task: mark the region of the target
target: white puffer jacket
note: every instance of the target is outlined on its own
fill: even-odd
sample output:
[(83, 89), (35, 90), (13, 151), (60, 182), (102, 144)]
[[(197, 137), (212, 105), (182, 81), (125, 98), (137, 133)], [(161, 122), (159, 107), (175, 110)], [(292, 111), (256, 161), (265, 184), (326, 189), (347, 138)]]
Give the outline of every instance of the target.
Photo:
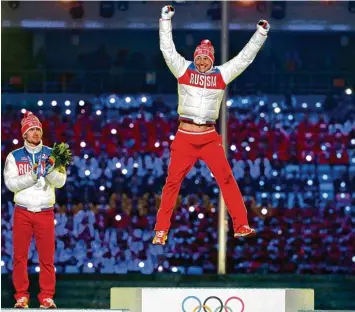
[(42, 169), (45, 161), (50, 155), (52, 149), (41, 144), (33, 148), (28, 145), (26, 141), (23, 147), (12, 152), (7, 157), (4, 170), (4, 178), (5, 184), (9, 190), (15, 193), (14, 198), (14, 202), (19, 205), (27, 208), (32, 211), (38, 211), (43, 208), (48, 208), (53, 206), (55, 202), (55, 188), (61, 188), (66, 183), (66, 174), (62, 173), (55, 169), (45, 177), (45, 184), (39, 189), (35, 187), (37, 181), (33, 180), (31, 173), (31, 167), (24, 149), (26, 149), (29, 154), (32, 158), (32, 163), (36, 162), (36, 161), (42, 152)]
[(213, 124), (218, 119), (220, 106), (226, 85), (228, 84), (244, 71), (253, 61), (268, 36), (262, 29), (258, 29), (247, 44), (238, 55), (226, 63), (220, 66), (215, 66), (205, 73), (200, 73), (195, 67), (194, 63), (185, 59), (176, 51), (172, 36), (172, 27), (171, 20), (160, 19), (159, 23), (160, 49), (169, 68), (174, 75), (178, 80), (178, 96), (179, 94), (178, 112), (180, 116), (180, 120), (190, 120), (197, 124)]

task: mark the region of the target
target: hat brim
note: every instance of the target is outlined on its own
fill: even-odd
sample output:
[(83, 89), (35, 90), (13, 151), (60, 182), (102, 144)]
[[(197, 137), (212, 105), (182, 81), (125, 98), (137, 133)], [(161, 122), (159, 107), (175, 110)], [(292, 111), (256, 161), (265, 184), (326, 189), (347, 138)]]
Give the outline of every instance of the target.
[(43, 129), (40, 127), (36, 126), (32, 126), (28, 128), (22, 135), (23, 138), (27, 132), (31, 129), (35, 128), (39, 128), (41, 130), (42, 136), (43, 134)]

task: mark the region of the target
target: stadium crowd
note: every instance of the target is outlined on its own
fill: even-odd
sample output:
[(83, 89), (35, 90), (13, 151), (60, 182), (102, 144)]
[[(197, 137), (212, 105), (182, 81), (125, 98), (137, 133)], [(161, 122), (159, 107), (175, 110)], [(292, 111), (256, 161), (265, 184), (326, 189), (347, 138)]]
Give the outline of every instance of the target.
[[(47, 145), (51, 146), (55, 142), (68, 142), (75, 156), (72, 165), (67, 168), (68, 180), (64, 187), (57, 190), (57, 204), (55, 208), (56, 238), (56, 273), (116, 273), (141, 272), (146, 275), (155, 272), (178, 272), (190, 274), (201, 274), (205, 272), (216, 272), (217, 258), (217, 209), (219, 188), (205, 163), (198, 162), (186, 177), (176, 204), (168, 246), (152, 246), (153, 228), (168, 165), (170, 144), (178, 127), (176, 109), (171, 110), (161, 96), (148, 101), (145, 97), (134, 98), (127, 96), (120, 100), (109, 96), (107, 101), (81, 102), (39, 107), (36, 113), (42, 122)], [(248, 272), (303, 273), (355, 273), (354, 223), (355, 219), (355, 126), (354, 97), (328, 98), (322, 103), (303, 103), (297, 106), (292, 97), (285, 97), (285, 101), (271, 103), (266, 95), (258, 95), (253, 97), (233, 98), (227, 101), (229, 114), (228, 125), (229, 160), (234, 174), (245, 198), (252, 226), (260, 233), (255, 239), (235, 241), (230, 234), (227, 251), (228, 273)], [(2, 183), (2, 273), (11, 272), (13, 195)], [(2, 166), (8, 153), (22, 144), (19, 123), (21, 112), (8, 105), (2, 113)], [(29, 258), (29, 270), (35, 273), (39, 271), (38, 256), (32, 242)]]

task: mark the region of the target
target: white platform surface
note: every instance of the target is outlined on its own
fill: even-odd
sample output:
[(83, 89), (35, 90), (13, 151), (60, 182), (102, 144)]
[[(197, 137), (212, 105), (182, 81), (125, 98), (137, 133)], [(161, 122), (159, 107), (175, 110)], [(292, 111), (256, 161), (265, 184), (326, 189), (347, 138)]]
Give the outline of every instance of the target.
[[(127, 309), (131, 312), (222, 312), (228, 311), (229, 312), (297, 312), (300, 310), (314, 310), (314, 289), (275, 289), (231, 288), (111, 288), (111, 301), (110, 305), (111, 309)], [(205, 304), (204, 310), (203, 308), (204, 302), (209, 297), (218, 297), (225, 308), (221, 308), (220, 302), (216, 299), (211, 298)]]

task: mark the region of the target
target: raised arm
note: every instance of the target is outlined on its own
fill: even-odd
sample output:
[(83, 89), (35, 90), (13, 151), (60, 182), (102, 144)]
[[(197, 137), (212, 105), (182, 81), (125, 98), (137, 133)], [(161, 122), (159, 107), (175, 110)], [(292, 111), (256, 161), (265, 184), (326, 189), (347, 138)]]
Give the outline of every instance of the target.
[(225, 83), (227, 84), (234, 80), (238, 76), (252, 63), (261, 48), (266, 40), (267, 36), (270, 26), (268, 22), (264, 20), (260, 20), (257, 26), (257, 30), (254, 34), (250, 40), (238, 55), (226, 63), (218, 67), (220, 70)]
[(162, 9), (161, 18), (159, 21), (159, 29), (160, 49), (167, 65), (176, 78), (178, 78), (182, 76), (191, 62), (188, 61), (177, 52), (173, 41), (172, 32), (172, 26), (171, 19), (175, 12), (174, 8), (171, 6), (164, 6)]

